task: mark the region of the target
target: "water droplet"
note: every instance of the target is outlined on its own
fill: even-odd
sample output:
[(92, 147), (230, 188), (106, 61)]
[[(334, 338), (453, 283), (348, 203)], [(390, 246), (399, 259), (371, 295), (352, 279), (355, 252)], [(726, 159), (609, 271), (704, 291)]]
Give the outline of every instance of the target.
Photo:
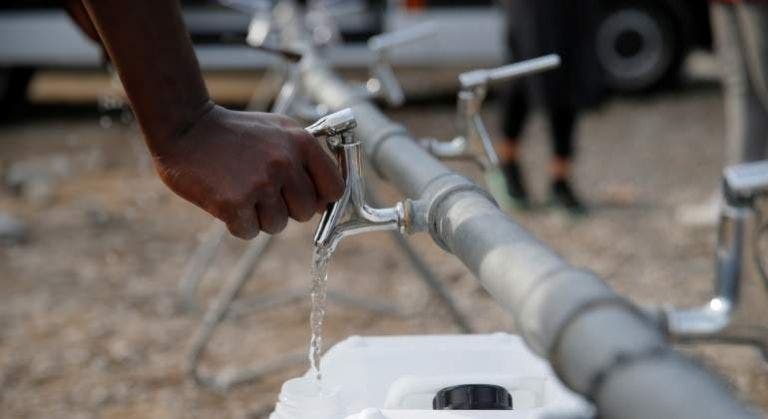
[(104, 129), (108, 129), (112, 127), (113, 123), (112, 124), (112, 119), (110, 116), (106, 115), (102, 115), (99, 119), (99, 125)]

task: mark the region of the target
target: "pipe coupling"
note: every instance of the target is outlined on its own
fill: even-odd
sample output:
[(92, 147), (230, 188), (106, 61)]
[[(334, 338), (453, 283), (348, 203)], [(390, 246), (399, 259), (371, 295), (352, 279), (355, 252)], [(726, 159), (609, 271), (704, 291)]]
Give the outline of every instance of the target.
[(466, 177), (453, 173), (449, 173), (436, 178), (425, 187), (421, 194), (421, 198), (418, 204), (413, 206), (414, 209), (422, 211), (423, 215), (424, 229), (428, 230), (434, 241), (442, 248), (448, 252), (452, 252), (445, 240), (445, 234), (442, 223), (440, 221), (444, 219), (440, 214), (442, 205), (448, 198), (457, 193), (466, 192), (473, 192), (485, 197), (497, 207), (499, 207), (499, 205), (490, 193)]

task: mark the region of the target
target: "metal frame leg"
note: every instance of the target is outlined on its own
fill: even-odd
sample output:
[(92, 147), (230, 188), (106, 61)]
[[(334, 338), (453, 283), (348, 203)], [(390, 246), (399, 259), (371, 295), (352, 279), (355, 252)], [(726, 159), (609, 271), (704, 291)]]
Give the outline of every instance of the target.
[(268, 246), (273, 237), (263, 234), (250, 242), (245, 252), (215, 299), (209, 307), (199, 327), (195, 333), (192, 344), (186, 358), (186, 371), (199, 386), (218, 392), (224, 392), (235, 386), (245, 384), (259, 379), (265, 375), (296, 365), (303, 361), (306, 357), (305, 353), (287, 355), (266, 364), (253, 368), (242, 370), (235, 374), (217, 374), (206, 375), (200, 369), (200, 361), (217, 327), (224, 321), (232, 306), (232, 302), (236, 299), (253, 272), (261, 256)]
[[(404, 253), (422, 281), (445, 306), (454, 323), (462, 333), (472, 333), (473, 330), (469, 322), (458, 308), (453, 297), (450, 292), (437, 277), (424, 260), (416, 251), (402, 234), (397, 231), (391, 231), (391, 236), (400, 249)], [(371, 186), (368, 186), (366, 192), (372, 205), (377, 206), (381, 206), (376, 193)]]
[(221, 243), (227, 232), (226, 226), (222, 222), (215, 220), (201, 239), (199, 244), (186, 266), (178, 285), (182, 298), (182, 304), (185, 310), (192, 312), (200, 310), (200, 306), (197, 300), (197, 291), (204, 275), (207, 271), (214, 258)]

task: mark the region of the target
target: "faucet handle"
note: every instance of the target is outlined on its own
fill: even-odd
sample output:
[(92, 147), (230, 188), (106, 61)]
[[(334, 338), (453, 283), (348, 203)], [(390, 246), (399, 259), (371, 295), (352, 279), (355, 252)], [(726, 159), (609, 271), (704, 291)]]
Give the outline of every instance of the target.
[(459, 75), (459, 81), (463, 90), (471, 90), (484, 87), (490, 84), (497, 83), (523, 77), (532, 75), (554, 69), (560, 66), (561, 61), (559, 55), (555, 54), (548, 55), (491, 69), (479, 69), (466, 72)]
[(325, 116), (321, 118), (311, 125), (305, 128), (309, 133), (316, 137), (326, 137), (330, 138), (339, 136), (345, 132), (352, 130), (358, 125), (351, 109), (346, 108), (342, 110)]
[(280, 58), (291, 64), (296, 64), (300, 62), (304, 56), (303, 53), (295, 49), (287, 47), (283, 47), (266, 43), (259, 43), (248, 41), (250, 46), (255, 49), (263, 52), (271, 54)]
[(368, 47), (375, 55), (375, 59), (370, 68), (371, 76), (365, 84), (365, 89), (372, 95), (382, 97), (392, 106), (400, 106), (405, 102), (405, 95), (402, 87), (396, 76), (389, 59), (389, 54), (391, 50), (400, 46), (411, 44), (436, 34), (437, 32), (435, 24), (431, 22), (427, 22), (403, 30), (375, 35), (368, 40)]
[(408, 28), (386, 33), (375, 35), (368, 40), (368, 45), (371, 50), (377, 53), (386, 53), (391, 49), (396, 47), (413, 43), (425, 38), (436, 35), (437, 31), (436, 25), (432, 22), (425, 22)]

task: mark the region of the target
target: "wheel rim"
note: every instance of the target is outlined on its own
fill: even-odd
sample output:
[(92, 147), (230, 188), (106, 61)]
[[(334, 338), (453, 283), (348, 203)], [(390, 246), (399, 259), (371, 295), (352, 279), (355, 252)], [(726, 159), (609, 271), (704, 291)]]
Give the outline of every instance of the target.
[(635, 9), (625, 9), (612, 13), (602, 22), (597, 35), (597, 51), (598, 57), (610, 80), (621, 87), (638, 89), (650, 86), (662, 78), (671, 64), (673, 56), (672, 49), (669, 44), (670, 37), (660, 21), (646, 11)]

